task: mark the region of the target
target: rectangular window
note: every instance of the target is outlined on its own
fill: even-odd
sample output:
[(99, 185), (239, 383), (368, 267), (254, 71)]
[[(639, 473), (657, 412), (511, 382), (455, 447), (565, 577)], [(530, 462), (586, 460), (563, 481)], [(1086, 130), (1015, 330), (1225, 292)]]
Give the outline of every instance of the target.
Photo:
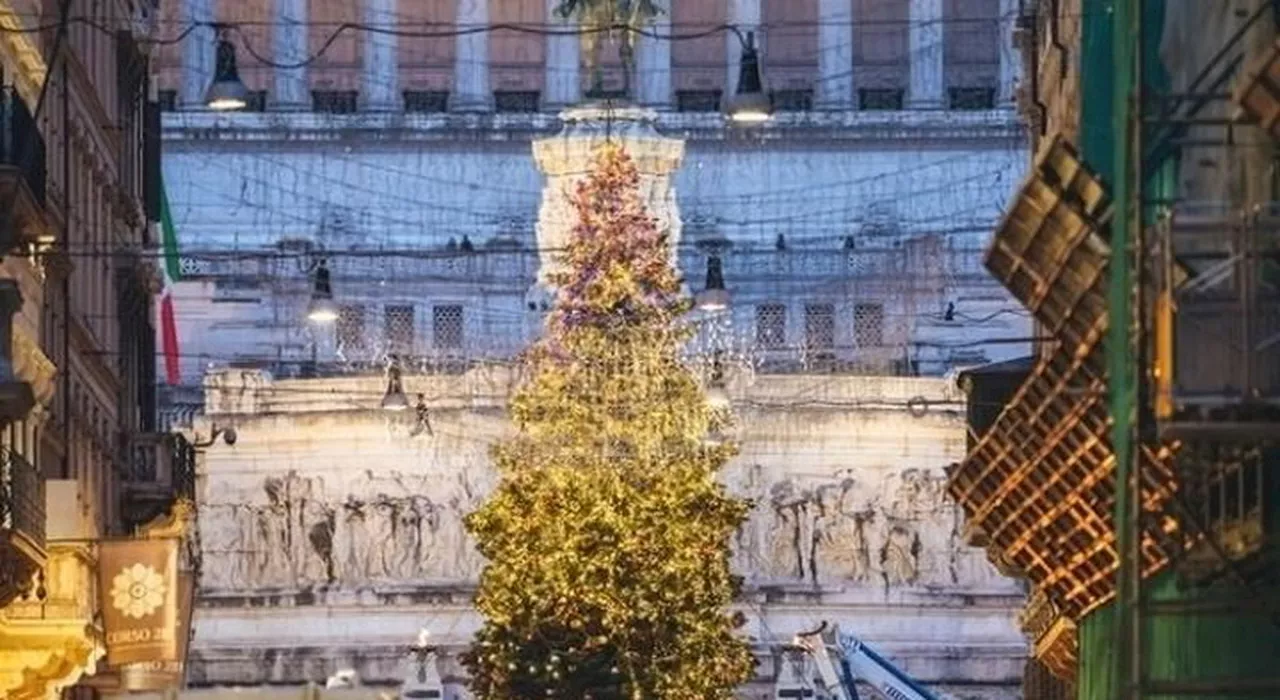
[(157, 94), (157, 102), (161, 111), (169, 112), (176, 111), (177, 107), (177, 90), (159, 90)]
[(403, 94), (404, 111), (408, 113), (442, 113), (448, 110), (449, 91), (406, 90)]
[(993, 109), (995, 104), (995, 90), (991, 88), (949, 88), (949, 108), (953, 110), (982, 110)]
[(786, 306), (782, 304), (770, 303), (757, 306), (756, 313), (756, 342), (762, 349), (779, 349), (785, 347), (786, 341)]
[(684, 112), (719, 112), (721, 105), (721, 90), (677, 90), (676, 95), (677, 111)]
[(434, 346), (438, 349), (459, 349), (463, 347), (464, 331), (464, 324), (463, 307), (459, 305), (438, 305), (433, 307), (433, 328)]
[(805, 311), (805, 336), (806, 348), (811, 351), (829, 351), (835, 348), (835, 314), (834, 305), (827, 303), (806, 304)]
[(539, 108), (540, 93), (536, 91), (500, 91), (494, 91), (494, 104), (496, 112), (513, 113), (526, 113), (537, 112)]
[(358, 92), (354, 90), (312, 90), (312, 108), (313, 112), (334, 113), (353, 113), (357, 112)]
[(250, 112), (265, 112), (267, 105), (267, 90), (250, 91), (243, 111)]
[(335, 324), (336, 343), (339, 351), (355, 351), (362, 350), (366, 347), (365, 324), (365, 308), (357, 305), (345, 305), (339, 308), (339, 314)]
[(899, 110), (903, 109), (904, 99), (904, 90), (897, 88), (866, 88), (859, 90), (859, 108), (864, 111), (874, 111)]
[(412, 356), (414, 351), (415, 329), (415, 314), (413, 305), (389, 305), (384, 308), (384, 339), (386, 347), (386, 351), (390, 354), (405, 356)]
[(855, 305), (853, 314), (854, 336), (855, 345), (860, 348), (875, 348), (884, 346), (884, 310), (882, 304), (874, 303), (863, 303)]
[(782, 89), (772, 91), (770, 95), (772, 104), (775, 110), (782, 111), (809, 111), (813, 109), (813, 89)]

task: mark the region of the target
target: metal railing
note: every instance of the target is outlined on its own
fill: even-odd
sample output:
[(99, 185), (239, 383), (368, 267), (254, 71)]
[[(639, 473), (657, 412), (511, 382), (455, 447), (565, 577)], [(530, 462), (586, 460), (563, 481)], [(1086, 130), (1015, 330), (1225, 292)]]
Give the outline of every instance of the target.
[(150, 433), (135, 436), (130, 447), (129, 475), (128, 481), (135, 485), (151, 485), (168, 488), (175, 496), (193, 498), (195, 490), (195, 448), (179, 433)]
[(18, 531), (42, 548), (45, 543), (46, 508), (45, 499), (45, 481), (39, 470), (22, 456), (5, 447), (0, 447), (0, 531)]
[(47, 181), (45, 140), (37, 127), (31, 111), (13, 86), (0, 87), (0, 166), (11, 166), (19, 171), (35, 199), (41, 206), (45, 206)]
[(1272, 205), (1250, 213), (1214, 202), (1179, 206), (1160, 226), (1158, 239), (1161, 250), (1160, 291), (1166, 295), (1173, 310), (1170, 344), (1162, 351), (1172, 355), (1165, 360), (1172, 371), (1172, 401), (1180, 405), (1225, 405), (1261, 400), (1280, 401), (1280, 267), (1274, 256), (1280, 249), (1280, 219)]

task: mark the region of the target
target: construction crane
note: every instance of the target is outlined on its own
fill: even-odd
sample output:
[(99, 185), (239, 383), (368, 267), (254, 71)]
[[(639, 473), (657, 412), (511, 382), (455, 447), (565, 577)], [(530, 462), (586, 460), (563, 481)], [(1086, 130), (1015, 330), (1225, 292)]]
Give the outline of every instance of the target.
[[(795, 635), (791, 648), (805, 652), (814, 659), (825, 691), (832, 700), (860, 700), (855, 684), (860, 680), (869, 684), (890, 700), (946, 700), (927, 690), (851, 634), (845, 633), (824, 621), (817, 629)], [(776, 692), (776, 699), (816, 697), (808, 678), (797, 678), (793, 681), (779, 683)], [(833, 648), (839, 659), (839, 672), (830, 652)]]

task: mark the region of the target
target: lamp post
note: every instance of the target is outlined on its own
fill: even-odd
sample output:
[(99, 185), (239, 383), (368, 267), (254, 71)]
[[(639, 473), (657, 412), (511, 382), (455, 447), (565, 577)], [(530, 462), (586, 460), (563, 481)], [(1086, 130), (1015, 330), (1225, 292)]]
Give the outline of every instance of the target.
[(228, 38), (225, 26), (215, 26), (216, 51), (215, 74), (205, 96), (206, 107), (218, 111), (234, 111), (243, 109), (248, 105), (249, 91), (239, 76), (238, 72), (235, 48)]
[(403, 700), (437, 700), (443, 697), (443, 686), (438, 667), (438, 647), (430, 644), (430, 632), (422, 628), (415, 643), (409, 647), (409, 653), (414, 665), (406, 676), (401, 688), (399, 697)]
[(312, 265), (312, 288), (307, 313), (308, 319), (314, 323), (323, 324), (333, 323), (338, 318), (339, 312), (333, 296), (331, 276), (326, 259), (320, 258)]
[(380, 405), (383, 410), (395, 412), (400, 412), (409, 409), (409, 402), (403, 388), (403, 373), (398, 356), (392, 355), (389, 359), (387, 371), (387, 387)]
[(759, 124), (768, 121), (772, 114), (772, 103), (764, 90), (760, 67), (759, 54), (755, 45), (755, 35), (753, 31), (749, 31), (744, 34), (734, 26), (733, 32), (742, 44), (739, 78), (735, 93), (725, 99), (725, 111), (732, 122), (742, 125)]

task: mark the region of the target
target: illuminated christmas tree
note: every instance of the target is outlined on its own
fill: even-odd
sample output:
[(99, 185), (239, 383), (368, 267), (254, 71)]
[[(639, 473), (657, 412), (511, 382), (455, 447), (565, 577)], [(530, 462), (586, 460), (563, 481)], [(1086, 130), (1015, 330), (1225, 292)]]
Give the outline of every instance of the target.
[(671, 261), (671, 247), (641, 202), (637, 169), (619, 145), (603, 146), (574, 198), (578, 219), (553, 282), (558, 291), (544, 338), (527, 352), (529, 378), (513, 398), (511, 413), (520, 433), (493, 450), (500, 481), (494, 493), (466, 522), (487, 561), (476, 602), (485, 622), (464, 660), (479, 698), (724, 699), (752, 675), (754, 663), (748, 644), (734, 632), (742, 619), (728, 610), (740, 583), (729, 571), (730, 538), (746, 517), (750, 504), (727, 494), (715, 475), (735, 453), (735, 446), (710, 438), (726, 425), (728, 415), (709, 408), (697, 377), (681, 362), (680, 349), (688, 334), (678, 321), (690, 309)]

